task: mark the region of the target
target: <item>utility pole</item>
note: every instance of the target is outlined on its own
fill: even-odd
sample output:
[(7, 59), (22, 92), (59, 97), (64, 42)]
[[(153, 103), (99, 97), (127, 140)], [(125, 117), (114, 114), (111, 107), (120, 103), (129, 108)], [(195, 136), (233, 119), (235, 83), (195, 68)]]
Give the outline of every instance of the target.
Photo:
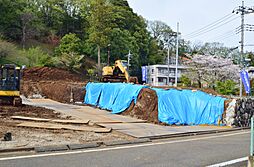
[[(250, 8), (246, 6), (244, 6), (244, 1), (242, 1), (242, 6), (240, 6), (236, 9), (232, 11), (234, 12), (231, 13), (241, 14), (241, 39), (240, 43), (241, 48), (240, 53), (240, 67), (243, 68), (243, 62), (244, 46), (244, 26), (245, 28), (244, 19), (244, 15), (247, 14), (254, 13), (254, 9), (252, 8)], [(240, 97), (242, 97), (242, 89), (243, 85), (242, 84), (242, 80), (240, 76)]]
[(176, 60), (175, 75), (175, 87), (177, 87), (178, 72), (178, 49), (179, 45), (178, 47), (179, 43), (179, 24), (177, 21), (177, 29), (176, 44)]
[(168, 44), (167, 55), (167, 62), (168, 68), (167, 66), (168, 70), (167, 68), (168, 72), (168, 76), (167, 80), (168, 78), (168, 83), (167, 83), (169, 87), (170, 78), (169, 65), (169, 54), (170, 50), (169, 45), (170, 47), (169, 42), (168, 40)]
[(129, 52), (127, 56), (127, 71), (129, 71), (130, 63), (131, 58), (132, 54), (130, 53), (130, 49)]
[(110, 48), (111, 44), (108, 44), (108, 59), (107, 64), (109, 67), (110, 63)]

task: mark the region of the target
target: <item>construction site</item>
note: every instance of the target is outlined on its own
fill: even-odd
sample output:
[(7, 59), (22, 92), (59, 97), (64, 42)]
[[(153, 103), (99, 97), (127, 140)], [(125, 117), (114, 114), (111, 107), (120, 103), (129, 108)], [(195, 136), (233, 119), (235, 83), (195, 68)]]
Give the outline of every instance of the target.
[[(0, 106), (0, 136), (2, 139), (0, 146), (1, 150), (25, 148), (39, 148), (43, 146), (77, 144), (81, 144), (93, 142), (99, 143), (117, 141), (131, 141), (137, 139), (154, 139), (186, 135), (192, 135), (222, 132), (236, 130), (249, 127), (250, 119), (253, 113), (253, 101), (250, 99), (235, 99), (223, 96), (215, 95), (208, 91), (206, 93), (200, 90), (166, 88), (157, 88), (144, 85), (125, 83), (92, 83), (78, 75), (62, 69), (43, 67), (24, 69), (21, 83), (21, 87), (20, 91), (23, 105), (18, 106), (14, 106), (10, 104)], [(172, 97), (172, 99), (167, 99), (167, 97)]]

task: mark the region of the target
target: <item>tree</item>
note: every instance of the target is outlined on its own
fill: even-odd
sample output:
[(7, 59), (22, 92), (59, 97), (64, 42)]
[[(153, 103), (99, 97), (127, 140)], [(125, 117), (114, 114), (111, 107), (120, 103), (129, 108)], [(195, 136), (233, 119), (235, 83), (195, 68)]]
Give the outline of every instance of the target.
[(63, 54), (69, 54), (71, 53), (80, 54), (81, 48), (81, 42), (80, 38), (78, 38), (76, 34), (70, 33), (68, 34), (67, 34), (61, 39), (60, 44), (56, 49), (55, 53), (57, 54), (55, 55), (61, 56)]
[(217, 56), (225, 58), (229, 58), (233, 60), (235, 64), (236, 63), (239, 63), (239, 56), (240, 54), (238, 50), (237, 51), (237, 47), (235, 48), (224, 47), (222, 43), (215, 42), (211, 43), (206, 42), (208, 43), (202, 44), (204, 43), (196, 43), (192, 45), (194, 46), (189, 46), (190, 50), (189, 49), (189, 53), (193, 55), (193, 54), (208, 55)]
[(101, 47), (103, 47), (107, 46), (108, 43), (109, 45), (109, 39), (108, 37), (111, 29), (112, 17), (110, 16), (112, 13), (112, 8), (109, 2), (104, 0), (95, 0), (90, 2), (90, 14), (88, 18), (88, 19), (90, 26), (88, 31), (89, 31), (89, 41), (97, 45), (98, 55), (98, 69), (100, 72), (101, 54), (100, 56)]
[(210, 87), (214, 87), (216, 81), (222, 81), (231, 80), (237, 83), (239, 82), (239, 73), (240, 69), (239, 66), (233, 64), (233, 61), (229, 59), (226, 59), (209, 55), (193, 55), (191, 60), (185, 63), (189, 66), (187, 73), (187, 75), (193, 82), (197, 82), (199, 87), (201, 88), (202, 87), (202, 83), (205, 82)]
[(165, 46), (165, 44), (169, 44), (173, 42), (173, 40), (176, 36), (176, 32), (175, 32), (165, 23), (161, 21), (148, 21), (148, 28), (149, 32), (151, 32), (152, 37), (157, 40), (159, 45), (161, 46)]

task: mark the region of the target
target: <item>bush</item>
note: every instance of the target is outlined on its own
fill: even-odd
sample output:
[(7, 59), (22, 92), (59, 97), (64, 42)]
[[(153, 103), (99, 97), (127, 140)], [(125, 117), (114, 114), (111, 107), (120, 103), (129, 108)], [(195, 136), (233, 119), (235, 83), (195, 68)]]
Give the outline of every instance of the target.
[(1, 63), (10, 62), (10, 59), (18, 54), (18, 50), (15, 45), (11, 43), (0, 39), (0, 61)]
[(237, 92), (237, 90), (236, 85), (238, 84), (231, 80), (226, 80), (225, 82), (217, 81), (216, 83), (215, 90), (219, 93), (225, 95), (235, 95)]
[(82, 61), (84, 57), (83, 55), (79, 55), (75, 53), (68, 53), (70, 54), (65, 53), (60, 57), (58, 57), (59, 64), (57, 65), (72, 71), (79, 72), (80, 69), (83, 63), (83, 61)]
[(28, 67), (39, 66), (47, 66), (52, 64), (51, 57), (47, 54), (42, 51), (41, 48), (37, 47), (32, 47), (34, 48), (29, 48), (28, 50), (24, 50), (22, 51), (24, 56), (27, 60), (28, 61), (24, 64), (27, 65)]
[(184, 75), (182, 75), (180, 79), (182, 84), (182, 86), (190, 87), (191, 85), (191, 80), (187, 77)]

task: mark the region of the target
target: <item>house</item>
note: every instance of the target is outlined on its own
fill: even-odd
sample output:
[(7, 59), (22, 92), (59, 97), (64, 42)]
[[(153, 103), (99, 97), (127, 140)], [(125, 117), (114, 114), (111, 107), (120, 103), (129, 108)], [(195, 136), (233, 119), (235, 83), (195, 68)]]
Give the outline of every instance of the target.
[[(175, 82), (175, 71), (176, 67), (175, 64), (166, 65), (162, 65), (158, 64), (159, 65), (152, 65), (146, 66), (147, 73), (146, 77), (147, 81), (146, 83), (153, 86), (164, 86), (168, 85), (172, 86)], [(182, 74), (186, 71), (187, 67), (182, 65), (178, 65), (178, 73), (177, 78), (178, 76), (178, 83), (180, 80), (180, 78)]]

